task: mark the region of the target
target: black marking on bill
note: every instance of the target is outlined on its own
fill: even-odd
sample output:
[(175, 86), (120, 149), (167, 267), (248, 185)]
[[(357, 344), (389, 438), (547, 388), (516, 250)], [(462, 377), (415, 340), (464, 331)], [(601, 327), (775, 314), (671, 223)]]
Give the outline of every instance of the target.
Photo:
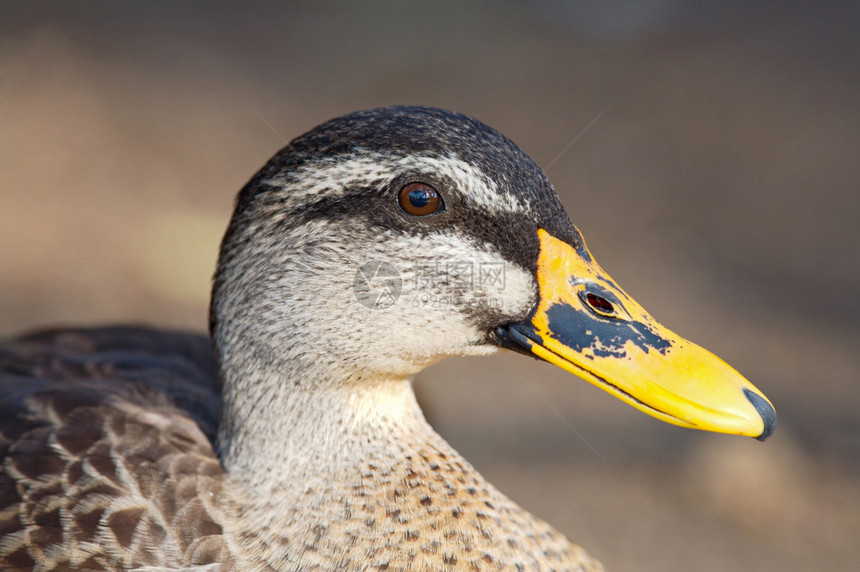
[(555, 303), (546, 311), (550, 335), (555, 339), (574, 350), (581, 353), (586, 349), (590, 349), (596, 357), (610, 357), (621, 358), (626, 356), (625, 344), (629, 341), (647, 353), (653, 350), (665, 355), (672, 343), (659, 335), (649, 326), (643, 322), (600, 318), (588, 312), (577, 309), (568, 304)]
[(772, 435), (776, 427), (777, 417), (774, 408), (763, 398), (749, 389), (745, 388), (743, 390), (744, 394), (762, 418), (764, 428), (762, 434), (755, 438), (763, 442)]

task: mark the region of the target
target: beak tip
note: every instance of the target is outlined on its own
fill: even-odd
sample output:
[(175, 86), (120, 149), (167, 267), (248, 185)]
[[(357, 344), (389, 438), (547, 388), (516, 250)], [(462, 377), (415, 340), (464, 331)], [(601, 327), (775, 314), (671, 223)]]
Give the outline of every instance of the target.
[(751, 390), (745, 388), (743, 391), (746, 397), (754, 407), (760, 416), (763, 422), (764, 428), (761, 434), (755, 438), (760, 441), (764, 441), (772, 435), (776, 427), (777, 417), (776, 413), (772, 405), (765, 399)]

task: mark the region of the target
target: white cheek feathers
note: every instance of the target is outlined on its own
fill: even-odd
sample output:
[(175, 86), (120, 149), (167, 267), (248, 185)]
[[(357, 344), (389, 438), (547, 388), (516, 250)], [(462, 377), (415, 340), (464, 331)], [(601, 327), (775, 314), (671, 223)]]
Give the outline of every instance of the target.
[[(422, 236), (385, 235), (367, 236), (358, 249), (349, 242), (336, 240), (338, 230), (334, 224), (317, 220), (295, 231), (297, 238), (290, 241), (292, 252), (284, 252), (281, 261), (270, 265), (272, 275), (254, 277), (246, 289), (235, 290), (241, 299), (227, 307), (234, 308), (244, 302), (249, 306), (241, 311), (257, 315), (255, 338), (267, 338), (272, 355), (293, 358), (299, 345), (316, 355), (315, 366), (326, 364), (339, 370), (341, 380), (347, 369), (349, 377), (408, 377), (444, 357), (458, 355), (485, 355), (497, 349), (487, 341), (491, 328), (482, 323), (481, 316), (496, 316), (500, 323), (524, 317), (535, 302), (537, 293), (533, 275), (486, 246), (476, 246), (474, 241), (453, 231)], [(257, 292), (249, 297), (249, 288)]]

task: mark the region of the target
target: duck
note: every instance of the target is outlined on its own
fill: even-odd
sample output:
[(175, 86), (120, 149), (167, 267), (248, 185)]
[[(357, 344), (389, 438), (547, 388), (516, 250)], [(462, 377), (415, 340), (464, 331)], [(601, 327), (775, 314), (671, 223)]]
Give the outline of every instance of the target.
[(599, 561), (491, 485), (426, 422), (411, 385), (415, 374), (450, 356), (485, 356), (507, 349), (556, 365), (653, 417), (683, 427), (766, 439), (775, 429), (776, 413), (766, 396), (723, 360), (658, 323), (596, 263), (543, 170), (510, 139), (472, 117), (431, 107), (395, 106), (351, 113), (323, 123), (280, 149), (240, 191), (220, 251), (210, 305), (210, 336), (138, 326), (59, 328), (23, 335), (0, 344), (0, 570), (273, 571), (326, 570), (483, 570), (602, 571)]

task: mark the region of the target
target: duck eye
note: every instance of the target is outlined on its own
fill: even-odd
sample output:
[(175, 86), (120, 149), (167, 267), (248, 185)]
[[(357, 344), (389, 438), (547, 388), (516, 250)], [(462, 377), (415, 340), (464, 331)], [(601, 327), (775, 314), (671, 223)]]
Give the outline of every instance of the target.
[(432, 214), (438, 211), (443, 206), (441, 196), (435, 188), (425, 183), (419, 182), (413, 182), (405, 185), (400, 189), (398, 201), (401, 207), (406, 213), (416, 216), (424, 216)]
[(609, 317), (614, 316), (616, 312), (613, 304), (609, 300), (591, 292), (586, 292), (582, 297), (585, 302), (595, 313)]

